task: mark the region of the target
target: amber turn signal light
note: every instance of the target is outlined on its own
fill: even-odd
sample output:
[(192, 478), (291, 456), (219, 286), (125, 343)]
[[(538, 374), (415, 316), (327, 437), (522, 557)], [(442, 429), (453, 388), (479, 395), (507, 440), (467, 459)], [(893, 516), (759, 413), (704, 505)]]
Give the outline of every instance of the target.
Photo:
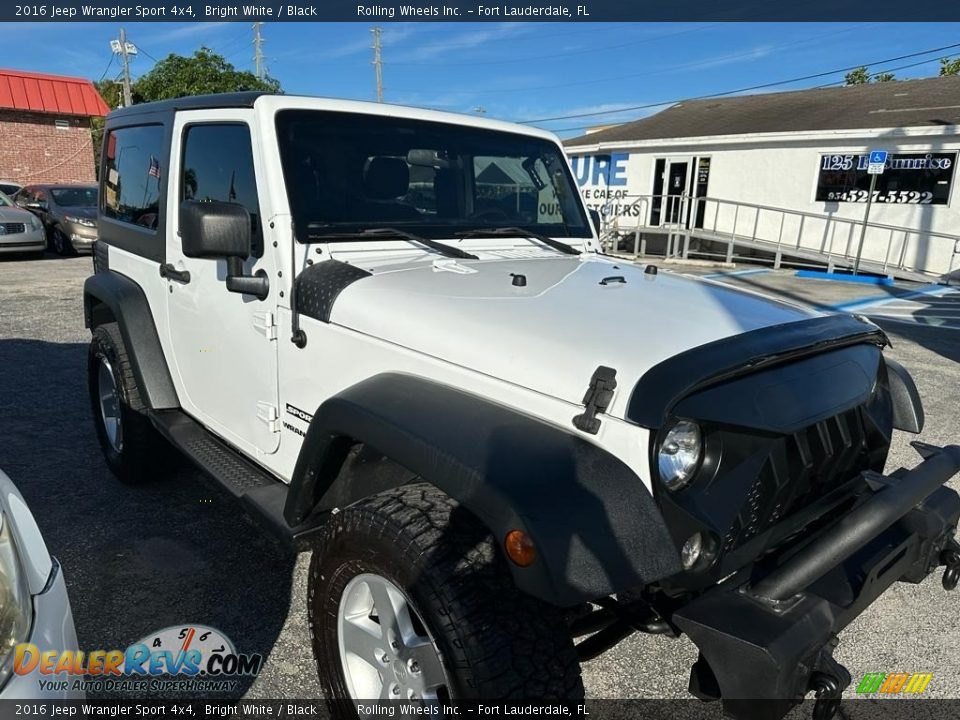
[(506, 553), (512, 562), (521, 567), (528, 567), (536, 560), (536, 550), (532, 540), (523, 530), (512, 530), (506, 534), (504, 544)]

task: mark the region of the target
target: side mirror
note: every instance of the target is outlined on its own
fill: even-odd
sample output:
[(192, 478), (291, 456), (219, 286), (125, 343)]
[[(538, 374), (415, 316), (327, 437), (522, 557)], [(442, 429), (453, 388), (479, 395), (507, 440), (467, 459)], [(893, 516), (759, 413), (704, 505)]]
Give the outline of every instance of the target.
[(243, 275), (243, 260), (251, 256), (252, 240), (252, 224), (249, 212), (241, 205), (217, 201), (201, 202), (189, 200), (180, 204), (180, 236), (184, 255), (193, 258), (227, 259), (226, 289), (231, 292), (253, 295), (263, 301), (269, 294), (269, 282), (266, 272), (262, 270), (253, 275)]
[(594, 209), (590, 209), (589, 214), (590, 218), (598, 237), (600, 236), (602, 229), (602, 221), (600, 213)]
[(195, 258), (232, 258), (245, 259), (251, 254), (252, 236), (250, 213), (241, 205), (216, 201), (202, 202), (189, 200), (181, 203), (180, 210), (180, 233), (184, 256)]

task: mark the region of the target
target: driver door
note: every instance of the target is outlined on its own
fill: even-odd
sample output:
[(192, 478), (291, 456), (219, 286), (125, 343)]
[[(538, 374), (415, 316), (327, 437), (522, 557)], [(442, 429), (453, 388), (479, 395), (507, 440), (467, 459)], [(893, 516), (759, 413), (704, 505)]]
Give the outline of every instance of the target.
[(180, 203), (185, 200), (230, 202), (244, 205), (251, 217), (253, 238), (251, 255), (243, 262), (246, 275), (263, 269), (271, 279), (278, 277), (273, 252), (265, 252), (265, 228), (258, 188), (263, 186), (263, 172), (258, 144), (250, 126), (252, 111), (219, 109), (214, 116), (208, 111), (178, 113), (174, 126), (169, 189), (166, 258), (169, 273), (166, 281), (169, 339), (181, 388), (181, 402), (188, 413), (252, 457), (275, 452), (279, 444), (277, 347), (275, 320), (278, 288), (271, 288), (265, 300), (226, 290), (226, 260), (185, 257), (180, 239)]

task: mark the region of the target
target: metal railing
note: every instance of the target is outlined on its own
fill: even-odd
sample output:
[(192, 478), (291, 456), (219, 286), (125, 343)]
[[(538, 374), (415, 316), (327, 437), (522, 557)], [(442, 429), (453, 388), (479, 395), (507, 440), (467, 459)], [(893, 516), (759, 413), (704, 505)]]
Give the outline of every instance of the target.
[[(870, 222), (850, 218), (710, 197), (695, 198), (687, 195), (631, 195), (605, 206), (603, 240), (607, 248), (633, 236), (633, 255), (638, 258), (647, 255), (647, 235), (665, 236), (664, 250), (657, 256), (686, 258), (692, 255), (724, 259), (727, 263), (745, 256), (736, 253), (738, 248), (773, 253), (773, 267), (779, 268), (785, 254), (795, 266), (804, 264), (852, 267), (856, 260), (859, 233), (866, 230), (862, 260), (866, 271), (893, 274), (906, 272), (936, 277), (947, 275), (954, 271), (960, 259), (960, 235), (925, 229)], [(724, 253), (690, 247), (697, 240), (726, 246)]]

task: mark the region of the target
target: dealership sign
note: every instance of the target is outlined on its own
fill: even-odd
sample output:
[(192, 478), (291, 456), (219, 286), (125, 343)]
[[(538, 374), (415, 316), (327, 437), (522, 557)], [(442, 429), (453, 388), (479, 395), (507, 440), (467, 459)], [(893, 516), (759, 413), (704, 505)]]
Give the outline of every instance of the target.
[(608, 153), (602, 154), (570, 157), (570, 162), (574, 177), (585, 202), (589, 209), (598, 211), (602, 216), (638, 217), (642, 211), (641, 204), (627, 198), (627, 165), (630, 157), (629, 153)]
[[(863, 203), (870, 198), (873, 202), (893, 204), (945, 205), (949, 203), (950, 193), (957, 153), (889, 153), (874, 151), (860, 154), (825, 154), (820, 157), (815, 201)], [(877, 179), (872, 195), (870, 191), (871, 166)]]

